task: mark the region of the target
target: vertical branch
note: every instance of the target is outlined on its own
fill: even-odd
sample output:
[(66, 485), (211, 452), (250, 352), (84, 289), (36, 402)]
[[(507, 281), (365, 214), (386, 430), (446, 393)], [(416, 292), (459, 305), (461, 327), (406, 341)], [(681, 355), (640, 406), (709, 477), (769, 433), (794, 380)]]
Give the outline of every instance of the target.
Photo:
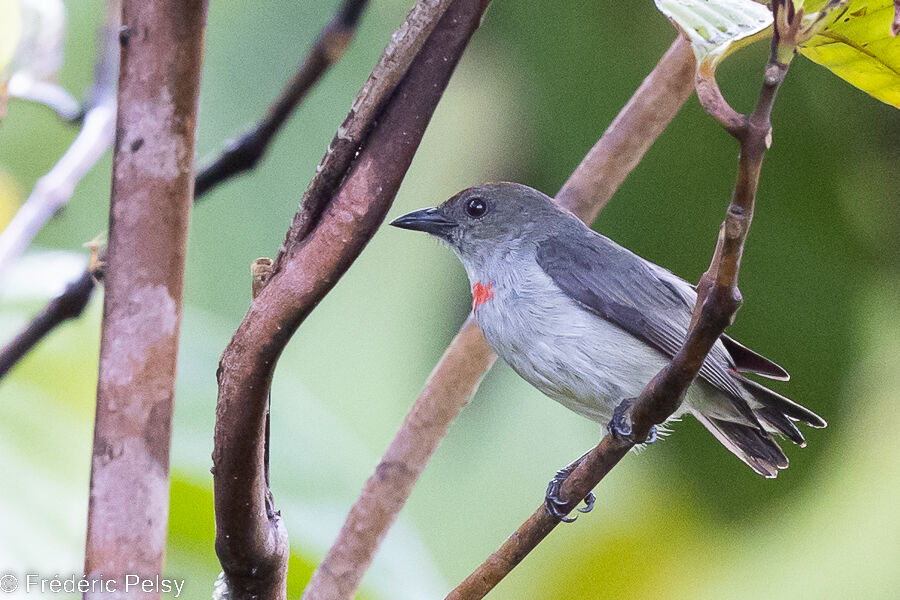
[[(496, 360), (475, 322), (470, 317), (464, 324), (438, 363), (373, 474), (367, 481), (324, 560), (316, 571), (303, 597), (309, 600), (323, 598), (351, 598), (386, 533), (396, 519), (428, 461), (459, 411), (474, 394), (484, 374)], [(694, 57), (689, 45), (679, 37), (673, 44), (559, 192), (556, 202), (585, 219), (595, 216), (693, 92)]]
[[(85, 564), (86, 577), (124, 580), (126, 574), (154, 577), (162, 571), (166, 540), (170, 430), (174, 401), (174, 378), (180, 321), (186, 237), (191, 198), (195, 130), (207, 4), (205, 0), (123, 1), (122, 50), (118, 98), (117, 137), (114, 158), (108, 254)], [(159, 592), (134, 594), (141, 598), (159, 598)]]
[[(347, 171), (336, 171), (330, 151), (307, 190), (306, 199), (292, 222), (291, 231), (302, 221), (308, 229), (302, 241), (290, 234), (266, 286), (261, 290), (223, 354), (218, 374), (219, 387), (213, 457), (216, 522), (216, 550), (224, 570), (224, 580), (233, 598), (284, 598), (288, 552), (287, 535), (279, 514), (266, 506), (270, 494), (265, 482), (265, 420), (268, 390), (276, 361), (290, 337), (361, 252), (385, 216), (416, 151), (435, 108), (460, 57), (487, 6), (487, 0), (455, 0), (448, 5), (420, 0), (386, 51), (394, 54), (378, 63), (338, 133), (338, 138), (354, 131), (365, 132), (360, 149), (350, 153)], [(308, 190), (328, 190), (332, 179), (343, 182), (335, 193), (311, 197)], [(301, 218), (315, 208), (315, 223)], [(412, 51), (409, 61), (399, 55)]]

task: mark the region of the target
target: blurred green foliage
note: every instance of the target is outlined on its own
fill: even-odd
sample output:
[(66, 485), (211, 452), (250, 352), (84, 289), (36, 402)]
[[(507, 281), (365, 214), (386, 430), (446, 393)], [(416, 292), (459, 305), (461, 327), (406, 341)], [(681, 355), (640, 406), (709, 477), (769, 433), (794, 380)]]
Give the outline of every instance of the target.
[[(763, 170), (757, 214), (741, 276), (745, 304), (731, 332), (789, 369), (794, 380), (773, 386), (829, 419), (828, 429), (808, 432), (809, 448), (786, 448), (793, 466), (771, 482), (754, 476), (692, 420), (676, 425), (672, 438), (624, 461), (599, 488), (597, 509), (571, 526), (561, 527), (495, 590), (491, 598), (894, 598), (900, 582), (900, 452), (891, 437), (900, 371), (900, 217), (897, 187), (899, 114), (808, 61), (797, 59), (775, 105), (774, 142)], [(383, 228), (348, 274), (305, 323), (281, 359), (273, 388), (273, 486), (292, 541), (291, 596), (296, 598), (469, 306), (465, 274), (448, 251), (423, 237)], [(553, 194), (673, 40), (673, 29), (650, 2), (625, 4), (496, 0), (452, 81), (391, 214), (437, 203), (462, 188), (489, 179), (519, 180)], [(187, 579), (185, 596), (207, 598), (219, 568), (214, 552), (210, 463), (217, 358), (249, 304), (249, 262), (275, 253), (308, 179), (354, 95), (411, 2), (374, 1), (350, 50), (302, 106), (256, 171), (216, 190), (195, 209), (191, 225), (172, 467), (171, 529), (167, 573)], [(549, 476), (598, 440), (599, 428), (545, 399), (503, 366), (496, 367), (445, 438), (364, 582), (363, 598), (438, 598), (499, 544), (540, 502)], [(0, 571), (62, 573), (81, 570), (101, 303), (96, 297), (84, 318), (59, 330), (0, 384), (0, 459), (6, 479), (0, 494)], [(692, 99), (599, 217), (597, 229), (692, 281), (707, 265), (734, 179), (737, 146)], [(216, 1), (210, 9), (199, 133), (200, 162), (262, 113), (338, 3)], [(25, 193), (67, 147), (75, 133), (42, 108), (13, 101), (0, 129), (0, 173)], [(37, 246), (77, 251), (107, 225), (109, 159), (82, 181), (70, 206), (39, 235)], [(48, 255), (38, 255), (3, 285), (0, 334), (5, 341), (41, 304), (50, 292), (25, 288), (60, 285), (63, 278)], [(64, 85), (75, 92), (90, 84), (99, 0), (71, 2)], [(738, 109), (749, 109), (758, 90), (767, 51), (764, 43), (739, 52), (718, 69), (725, 93)]]

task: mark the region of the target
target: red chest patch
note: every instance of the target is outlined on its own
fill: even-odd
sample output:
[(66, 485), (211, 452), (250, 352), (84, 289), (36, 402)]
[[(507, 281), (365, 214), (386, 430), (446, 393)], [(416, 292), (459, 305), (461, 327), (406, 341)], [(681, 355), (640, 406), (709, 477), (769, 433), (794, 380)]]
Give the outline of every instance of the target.
[(494, 292), (491, 283), (483, 284), (480, 282), (476, 282), (472, 288), (473, 302), (472, 301), (473, 310), (477, 309), (480, 305), (484, 304), (494, 298)]

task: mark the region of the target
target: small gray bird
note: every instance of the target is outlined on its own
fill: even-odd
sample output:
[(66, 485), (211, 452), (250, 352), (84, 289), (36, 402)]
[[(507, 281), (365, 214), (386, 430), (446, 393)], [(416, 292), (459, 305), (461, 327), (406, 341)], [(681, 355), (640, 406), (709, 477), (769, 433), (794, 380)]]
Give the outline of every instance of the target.
[[(474, 317), (492, 349), (529, 383), (571, 410), (603, 425), (609, 422), (621, 401), (637, 397), (645, 386), (674, 356), (686, 337), (696, 299), (695, 287), (663, 268), (645, 260), (588, 227), (574, 215), (556, 206), (548, 196), (525, 185), (493, 182), (464, 190), (438, 207), (417, 211), (396, 219), (390, 225), (426, 232), (447, 242), (460, 258), (472, 285)], [(761, 476), (774, 477), (789, 461), (770, 434), (779, 434), (802, 446), (806, 442), (795, 424), (799, 421), (818, 428), (827, 425), (823, 419), (808, 409), (741, 375), (751, 373), (778, 380), (788, 380), (787, 371), (724, 334), (712, 349), (675, 417), (688, 413), (696, 418), (728, 449)]]

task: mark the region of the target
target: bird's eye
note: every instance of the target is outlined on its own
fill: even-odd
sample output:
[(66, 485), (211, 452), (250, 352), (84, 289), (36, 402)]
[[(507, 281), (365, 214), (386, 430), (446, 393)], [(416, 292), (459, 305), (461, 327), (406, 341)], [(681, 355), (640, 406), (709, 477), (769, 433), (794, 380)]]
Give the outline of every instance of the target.
[(480, 198), (475, 197), (468, 200), (465, 210), (469, 217), (478, 218), (484, 215), (487, 211), (488, 207), (486, 202)]

